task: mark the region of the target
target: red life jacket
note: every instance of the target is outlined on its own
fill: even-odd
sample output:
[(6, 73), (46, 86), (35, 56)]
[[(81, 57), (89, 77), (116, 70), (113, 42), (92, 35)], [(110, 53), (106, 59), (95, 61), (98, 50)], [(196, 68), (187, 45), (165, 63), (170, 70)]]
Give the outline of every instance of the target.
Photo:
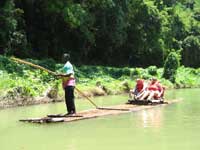
[(159, 90), (157, 84), (159, 82), (155, 81), (157, 82), (152, 82), (154, 83), (151, 82), (148, 88), (148, 90), (156, 91)]
[(159, 92), (161, 92), (163, 88), (160, 84), (161, 83), (157, 82), (156, 85)]
[(165, 89), (158, 81), (155, 85), (157, 86), (157, 90), (162, 94), (159, 96), (157, 94), (155, 95), (154, 96), (155, 99), (158, 99), (164, 96), (164, 91)]
[(136, 88), (139, 93), (143, 88), (144, 86), (144, 80), (140, 79), (138, 80), (137, 81)]

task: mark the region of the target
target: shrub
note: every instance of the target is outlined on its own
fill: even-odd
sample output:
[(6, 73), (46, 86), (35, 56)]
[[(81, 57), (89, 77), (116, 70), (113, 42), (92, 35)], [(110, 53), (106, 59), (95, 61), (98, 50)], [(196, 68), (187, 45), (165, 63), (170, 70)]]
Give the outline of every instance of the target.
[(134, 76), (138, 76), (142, 73), (141, 72), (140, 68), (134, 68), (132, 71), (132, 75)]
[(149, 66), (148, 69), (148, 73), (153, 76), (157, 75), (157, 67), (155, 66)]
[(165, 61), (164, 68), (163, 76), (164, 78), (169, 80), (173, 83), (175, 83), (176, 74), (177, 70), (180, 65), (180, 58), (179, 54), (178, 54), (175, 52), (170, 52)]

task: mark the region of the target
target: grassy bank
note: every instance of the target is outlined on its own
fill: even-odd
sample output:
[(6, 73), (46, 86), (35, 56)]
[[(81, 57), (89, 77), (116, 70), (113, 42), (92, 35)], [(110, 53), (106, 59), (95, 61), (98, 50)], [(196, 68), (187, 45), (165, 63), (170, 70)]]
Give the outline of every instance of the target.
[[(169, 81), (162, 78), (163, 68), (156, 68), (155, 66), (151, 66), (145, 69), (141, 68), (130, 68), (126, 67), (122, 68), (109, 67), (99, 66), (74, 66), (77, 84), (77, 87), (81, 90), (88, 96), (98, 96), (105, 95), (118, 94), (128, 92), (130, 88), (134, 87), (135, 83), (135, 79), (140, 78), (149, 79), (154, 76), (158, 78), (162, 84), (169, 88), (193, 88), (200, 87), (200, 69), (187, 68), (182, 66), (178, 70), (175, 84), (173, 84)], [(61, 85), (61, 81), (56, 79), (52, 76), (47, 73), (40, 70), (35, 69), (26, 65), (18, 64), (12, 61), (8, 58), (0, 55), (0, 102), (8, 100), (12, 102), (20, 99), (24, 101), (31, 100), (35, 100), (39, 97), (49, 97), (53, 99), (58, 95), (59, 99), (63, 99), (64, 94)], [(47, 59), (41, 61), (28, 59), (28, 61), (35, 63), (57, 72), (62, 68), (63, 64), (57, 64), (52, 60)], [(76, 93), (76, 97), (79, 97), (78, 93)]]

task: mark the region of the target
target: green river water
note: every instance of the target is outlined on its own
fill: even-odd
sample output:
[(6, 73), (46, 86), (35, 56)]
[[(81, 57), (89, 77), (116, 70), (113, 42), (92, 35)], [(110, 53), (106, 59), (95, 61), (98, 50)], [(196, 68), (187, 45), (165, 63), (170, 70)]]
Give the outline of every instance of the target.
[[(0, 110), (0, 149), (3, 150), (135, 150), (179, 150), (177, 149), (186, 150), (200, 150), (200, 89), (185, 89), (182, 90), (167, 91), (166, 97), (169, 99), (182, 98), (180, 102), (162, 107), (158, 107), (151, 109), (119, 115), (109, 116), (69, 123), (45, 124), (34, 124), (19, 122), (19, 119), (44, 116), (47, 114), (64, 113), (65, 107), (64, 103), (48, 104), (14, 108)], [(118, 96), (112, 96), (95, 98), (95, 102), (99, 105), (104, 106), (120, 104), (126, 102), (128, 97), (127, 95), (122, 95)], [(77, 100), (76, 102), (78, 111), (93, 108), (87, 100)]]

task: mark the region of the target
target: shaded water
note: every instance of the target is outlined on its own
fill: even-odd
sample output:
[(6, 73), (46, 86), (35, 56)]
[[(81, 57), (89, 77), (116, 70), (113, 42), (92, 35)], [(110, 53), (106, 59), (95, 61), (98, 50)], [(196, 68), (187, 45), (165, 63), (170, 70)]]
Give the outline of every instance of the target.
[[(33, 124), (18, 122), (18, 119), (43, 116), (47, 114), (58, 113), (64, 112), (65, 108), (64, 103), (40, 105), (16, 108), (0, 110), (0, 149), (3, 150), (69, 150), (103, 150), (101, 149), (108, 150), (149, 150), (153, 149), (166, 150), (175, 150), (179, 149), (184, 150), (200, 150), (200, 144), (200, 89), (185, 89), (183, 90), (168, 91), (167, 96), (168, 99), (177, 98), (182, 98), (181, 102), (163, 107), (158, 107), (151, 109), (119, 115), (102, 117), (78, 122), (51, 124)], [(123, 103), (127, 100), (127, 95), (123, 96), (113, 96), (96, 98), (95, 101), (100, 105), (106, 106), (107, 105), (113, 105)], [(79, 100), (76, 102), (78, 111), (93, 108), (87, 101)]]

